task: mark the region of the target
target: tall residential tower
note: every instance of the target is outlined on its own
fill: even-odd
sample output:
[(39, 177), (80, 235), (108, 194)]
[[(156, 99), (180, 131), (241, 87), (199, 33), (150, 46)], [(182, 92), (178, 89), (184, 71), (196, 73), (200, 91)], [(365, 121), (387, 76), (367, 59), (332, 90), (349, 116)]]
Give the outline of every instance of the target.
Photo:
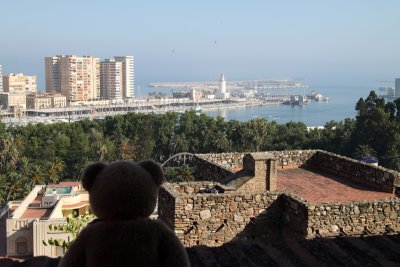
[(123, 82), (122, 97), (125, 98), (133, 98), (134, 96), (134, 57), (132, 56), (114, 56), (115, 61), (117, 62), (121, 62), (122, 64), (122, 84)]
[(400, 78), (396, 78), (395, 81), (395, 95), (396, 97), (400, 97)]
[(2, 65), (0, 65), (0, 92), (3, 92), (3, 84), (2, 69)]
[(66, 96), (68, 101), (81, 101), (97, 99), (100, 97), (100, 62), (99, 58), (88, 56), (79, 57), (75, 55), (58, 55), (53, 57), (46, 57), (45, 60), (46, 88), (46, 92), (51, 93), (58, 92)]
[(122, 99), (123, 87), (123, 62), (118, 62), (113, 59), (106, 59), (100, 63), (100, 95), (101, 99), (107, 99), (111, 100), (116, 99)]

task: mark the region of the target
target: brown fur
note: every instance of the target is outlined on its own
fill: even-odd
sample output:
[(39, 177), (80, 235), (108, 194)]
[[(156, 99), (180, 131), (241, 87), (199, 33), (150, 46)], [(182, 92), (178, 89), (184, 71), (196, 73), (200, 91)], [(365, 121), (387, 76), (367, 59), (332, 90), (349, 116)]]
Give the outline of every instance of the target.
[(110, 266), (189, 266), (188, 258), (185, 250), (180, 241), (170, 229), (162, 221), (148, 219), (155, 207), (159, 188), (164, 177), (161, 168), (152, 161), (145, 161), (137, 163), (126, 161), (117, 161), (109, 164), (95, 163), (90, 165), (83, 171), (82, 180), (83, 186), (88, 190), (91, 206), (98, 219), (89, 225), (81, 232), (60, 263), (61, 267), (97, 266), (95, 267)]

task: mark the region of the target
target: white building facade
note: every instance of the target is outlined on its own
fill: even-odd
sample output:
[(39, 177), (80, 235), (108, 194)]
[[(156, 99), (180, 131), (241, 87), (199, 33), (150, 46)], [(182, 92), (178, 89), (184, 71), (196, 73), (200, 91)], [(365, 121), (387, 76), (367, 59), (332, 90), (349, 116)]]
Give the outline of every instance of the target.
[(122, 64), (122, 81), (123, 85), (122, 96), (124, 98), (133, 98), (134, 96), (134, 57), (132, 56), (114, 56), (115, 61), (117, 62), (121, 62)]
[(100, 63), (100, 98), (110, 100), (118, 99), (122, 99), (123, 95), (123, 62), (118, 62), (113, 59), (106, 59)]
[(0, 92), (3, 92), (3, 80), (2, 69), (2, 65), (0, 65)]

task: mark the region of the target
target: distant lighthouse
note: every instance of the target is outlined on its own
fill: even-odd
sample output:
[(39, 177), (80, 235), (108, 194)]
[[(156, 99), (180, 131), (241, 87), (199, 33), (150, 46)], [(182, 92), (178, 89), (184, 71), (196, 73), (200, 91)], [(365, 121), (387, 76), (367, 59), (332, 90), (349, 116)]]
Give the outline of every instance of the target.
[(222, 99), (228, 99), (230, 97), (229, 93), (226, 92), (226, 82), (224, 76), (224, 74), (222, 73), (219, 80), (219, 91), (217, 95), (217, 98)]
[(225, 94), (226, 92), (226, 83), (223, 72), (220, 77), (219, 84), (219, 90), (221, 95)]

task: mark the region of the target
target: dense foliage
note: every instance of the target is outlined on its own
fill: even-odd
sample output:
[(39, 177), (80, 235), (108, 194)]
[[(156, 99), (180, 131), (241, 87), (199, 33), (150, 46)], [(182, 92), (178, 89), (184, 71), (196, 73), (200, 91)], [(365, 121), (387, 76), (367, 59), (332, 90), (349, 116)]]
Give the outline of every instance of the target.
[[(226, 121), (222, 118), (215, 119), (202, 114), (198, 115), (194, 112), (158, 114), (141, 114), (131, 113), (109, 117), (104, 120), (85, 120), (74, 123), (39, 124), (35, 125), (6, 127), (0, 123), (0, 203), (15, 199), (21, 199), (34, 185), (65, 180), (76, 180), (82, 168), (90, 161), (110, 161), (119, 159), (132, 160), (139, 160), (151, 158), (161, 163), (170, 156), (180, 152), (204, 153), (217, 152), (279, 150), (296, 149), (321, 149), (354, 157), (367, 154), (377, 155), (381, 164), (390, 168), (398, 169), (400, 141), (400, 99), (387, 103), (372, 91), (365, 100), (361, 98), (356, 105), (357, 115), (356, 119), (347, 119), (341, 122), (329, 121), (323, 129), (308, 129), (302, 122), (290, 122), (282, 125), (259, 118), (244, 122), (234, 120)], [(181, 170), (181, 176), (185, 177), (185, 170)]]

